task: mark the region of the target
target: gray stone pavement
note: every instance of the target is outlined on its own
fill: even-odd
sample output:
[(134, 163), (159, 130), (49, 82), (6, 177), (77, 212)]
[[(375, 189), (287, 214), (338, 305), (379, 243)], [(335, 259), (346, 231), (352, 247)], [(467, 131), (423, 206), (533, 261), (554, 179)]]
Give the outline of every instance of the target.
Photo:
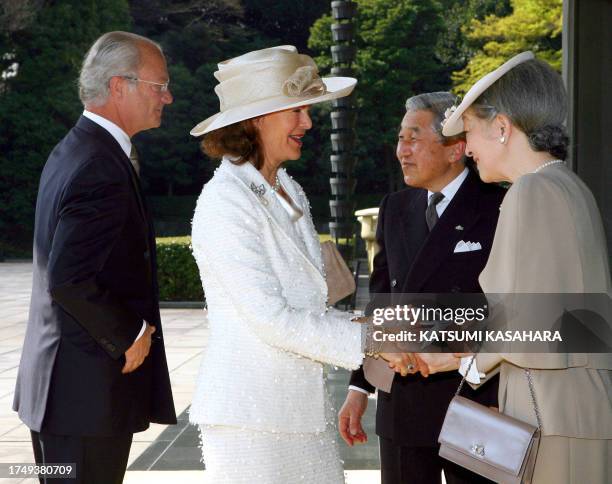
[[(125, 480), (126, 484), (180, 482), (184, 484), (207, 482), (200, 458), (196, 428), (187, 423), (187, 414), (200, 361), (206, 346), (208, 330), (205, 311), (200, 309), (162, 309), (166, 349), (175, 404), (180, 420), (178, 426), (165, 426), (153, 424), (147, 431), (135, 434)], [(28, 430), (20, 421), (11, 408), (22, 343), (25, 333), (31, 286), (31, 263), (0, 262), (0, 463), (18, 463), (33, 462), (33, 458)], [(374, 419), (375, 401), (371, 400), (364, 422), (370, 438), (369, 444), (348, 449), (341, 441), (340, 446), (347, 473), (347, 482), (351, 484), (375, 484), (379, 482), (377, 441), (374, 432)], [(349, 372), (330, 368), (328, 382), (330, 391), (338, 409), (344, 399)], [(0, 479), (0, 483), (38, 482), (32, 479)], [(357, 301), (358, 306), (363, 302), (364, 296), (362, 292)], [(363, 289), (367, 276), (362, 278), (360, 285)]]

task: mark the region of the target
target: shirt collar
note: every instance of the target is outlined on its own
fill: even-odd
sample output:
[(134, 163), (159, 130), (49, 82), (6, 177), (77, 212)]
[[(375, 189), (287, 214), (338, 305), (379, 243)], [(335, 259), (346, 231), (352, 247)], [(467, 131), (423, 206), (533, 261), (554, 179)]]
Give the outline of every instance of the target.
[(84, 109), (83, 115), (109, 132), (113, 138), (117, 141), (121, 148), (125, 153), (128, 158), (130, 158), (132, 144), (129, 136), (119, 126), (107, 119), (99, 115)]
[[(457, 192), (465, 179), (467, 178), (469, 171), (466, 166), (463, 171), (453, 180), (442, 189), (441, 192), (444, 196), (443, 202), (449, 203)], [(428, 201), (434, 192), (428, 190)]]

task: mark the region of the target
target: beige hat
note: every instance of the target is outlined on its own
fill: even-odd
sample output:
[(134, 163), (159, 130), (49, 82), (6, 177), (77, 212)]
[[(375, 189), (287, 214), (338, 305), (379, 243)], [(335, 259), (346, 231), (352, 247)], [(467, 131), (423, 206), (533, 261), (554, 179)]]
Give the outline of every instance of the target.
[(316, 64), (311, 57), (298, 53), (296, 47), (285, 45), (251, 52), (220, 63), (214, 75), (220, 83), (214, 88), (220, 102), (220, 112), (202, 121), (190, 131), (191, 135), (198, 136), (243, 120), (278, 111), (331, 100), (349, 95), (357, 82), (355, 78), (341, 77), (320, 78)]
[(443, 136), (452, 136), (460, 133), (464, 131), (462, 115), (483, 92), (510, 70), (516, 66), (535, 57), (532, 51), (525, 51), (515, 56), (493, 71), (487, 74), (476, 82), (469, 90), (463, 99), (459, 106), (454, 106), (447, 111), (445, 115), (445, 119), (442, 123), (443, 127), (442, 132)]

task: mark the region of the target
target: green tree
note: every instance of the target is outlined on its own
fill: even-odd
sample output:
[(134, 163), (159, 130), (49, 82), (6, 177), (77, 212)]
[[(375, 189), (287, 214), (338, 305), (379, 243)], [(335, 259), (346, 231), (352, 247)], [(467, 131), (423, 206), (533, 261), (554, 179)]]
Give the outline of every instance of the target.
[(275, 44), (282, 43), (294, 45), (302, 52), (307, 46), (310, 26), (324, 13), (330, 11), (330, 0), (312, 0), (297, 2), (270, 0), (243, 0), (245, 10), (244, 21), (247, 25), (259, 31), (268, 38), (276, 40)]
[(501, 17), (511, 13), (510, 0), (439, 0), (442, 8), (442, 17), (445, 27), (444, 31), (438, 38), (436, 50), (437, 56), (450, 73), (463, 69), (471, 58), (478, 50), (473, 41), (466, 37), (465, 26), (470, 24), (474, 20), (482, 20), (489, 15)]
[[(356, 154), (358, 162), (356, 168), (359, 192), (374, 191), (381, 193), (399, 186), (399, 172), (394, 154), (398, 127), (404, 112), (405, 99), (415, 94), (448, 88), (450, 83), (448, 76), (444, 74), (444, 67), (435, 56), (435, 48), (438, 37), (444, 30), (438, 2), (431, 0), (400, 0), (392, 2), (385, 0), (357, 0), (358, 7), (356, 40), (357, 54), (354, 66), (356, 76), (359, 81), (356, 90), (356, 96), (358, 109)], [(316, 61), (323, 71), (331, 68), (330, 47), (333, 43), (330, 30), (333, 20), (330, 15), (323, 15), (311, 28), (309, 47), (319, 54)]]
[(131, 0), (130, 7), (136, 32), (158, 41), (162, 45), (167, 58), (174, 102), (165, 108), (162, 128), (141, 133), (134, 140), (143, 163), (143, 180), (149, 195), (190, 195), (199, 193), (203, 185), (212, 175), (217, 163), (208, 159), (201, 153), (198, 141), (188, 134), (194, 125), (218, 111), (219, 102), (214, 91), (217, 82), (214, 76), (218, 62), (255, 49), (267, 47), (273, 44), (258, 31), (244, 24), (244, 8), (240, 2), (233, 0), (190, 0), (184, 1), (160, 0), (153, 2), (142, 0)]
[(9, 58), (14, 63), (16, 75), (0, 79), (0, 205), (0, 248), (13, 245), (30, 246), (38, 181), (45, 161), (53, 147), (66, 133), (77, 119), (82, 107), (78, 97), (76, 81), (83, 56), (94, 40), (105, 31), (130, 28), (126, 0), (65, 0), (61, 2), (48, 2), (23, 21), (19, 28), (5, 35), (0, 58)]
[(511, 57), (525, 50), (532, 50), (540, 58), (548, 62), (560, 72), (561, 66), (562, 0), (511, 0), (512, 12), (506, 16), (489, 15), (482, 20), (474, 19), (467, 27), (465, 35), (478, 49), (465, 68), (453, 73), (454, 89), (459, 94), (464, 94), (476, 80), (497, 67)]

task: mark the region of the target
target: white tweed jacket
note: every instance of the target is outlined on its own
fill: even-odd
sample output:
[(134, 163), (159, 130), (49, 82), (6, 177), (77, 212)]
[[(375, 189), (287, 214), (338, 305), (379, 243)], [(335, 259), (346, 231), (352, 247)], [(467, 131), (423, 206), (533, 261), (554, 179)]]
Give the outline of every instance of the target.
[(360, 325), (350, 322), (350, 315), (326, 306), (327, 290), (322, 264), (320, 244), (311, 218), (308, 201), (301, 187), (281, 168), (278, 177), (285, 191), (305, 213), (298, 221), (293, 222), (259, 171), (251, 164), (235, 165), (226, 158), (202, 191), (197, 204), (192, 225), (193, 252), (199, 268), (207, 301), (210, 335), (198, 378), (190, 415), (191, 423), (235, 426), (257, 430), (287, 432), (320, 432), (335, 418), (328, 407), (323, 375), (323, 362), (355, 370), (363, 359)]

